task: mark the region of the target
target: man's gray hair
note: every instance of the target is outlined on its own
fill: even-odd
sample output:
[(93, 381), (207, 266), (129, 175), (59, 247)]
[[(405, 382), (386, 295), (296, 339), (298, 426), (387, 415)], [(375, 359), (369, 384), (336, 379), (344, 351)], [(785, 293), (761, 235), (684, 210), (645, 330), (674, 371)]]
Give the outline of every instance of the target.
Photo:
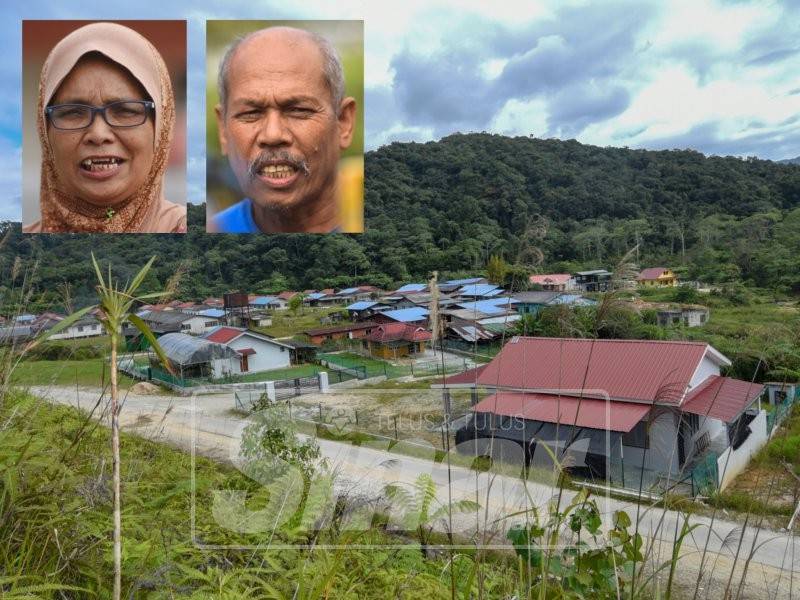
[[(316, 33), (297, 29), (308, 35), (320, 51), (323, 59), (323, 73), (325, 81), (330, 93), (334, 112), (338, 116), (339, 108), (344, 97), (345, 82), (342, 64), (339, 55), (332, 43), (326, 38)], [(229, 91), (228, 86), (228, 79), (231, 62), (236, 51), (242, 43), (255, 36), (272, 28), (266, 28), (240, 36), (233, 41), (226, 49), (219, 67), (218, 76), (218, 91), (223, 113), (226, 112), (226, 104)], [(281, 29), (293, 29), (291, 28), (281, 27)]]

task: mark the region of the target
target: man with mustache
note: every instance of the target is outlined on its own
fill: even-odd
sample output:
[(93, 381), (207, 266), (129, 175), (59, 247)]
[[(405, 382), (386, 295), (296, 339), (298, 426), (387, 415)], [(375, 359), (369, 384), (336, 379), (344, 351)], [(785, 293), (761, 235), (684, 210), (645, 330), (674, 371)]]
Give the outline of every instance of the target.
[(221, 146), (246, 198), (213, 217), (210, 229), (217, 232), (238, 233), (334, 232), (341, 226), (337, 199), (337, 169), (340, 152), (349, 147), (353, 136), (356, 106), (353, 98), (344, 96), (344, 80), (341, 62), (331, 42), (316, 34), (290, 27), (272, 27), (251, 33), (236, 41), (228, 49), (220, 65), (218, 82), (220, 102), (215, 109)]

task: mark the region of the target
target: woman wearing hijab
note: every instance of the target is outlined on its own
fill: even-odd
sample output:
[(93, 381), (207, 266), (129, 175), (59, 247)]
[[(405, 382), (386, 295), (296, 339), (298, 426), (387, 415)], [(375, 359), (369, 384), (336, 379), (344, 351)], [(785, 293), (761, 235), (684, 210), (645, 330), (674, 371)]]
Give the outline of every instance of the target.
[(26, 232), (181, 233), (186, 232), (186, 208), (164, 199), (163, 186), (175, 116), (175, 109), (171, 83), (164, 61), (153, 45), (140, 34), (122, 25), (110, 23), (95, 23), (79, 28), (60, 41), (49, 54), (40, 77), (37, 124), (42, 153), (40, 197), (41, 220), (22, 230)]

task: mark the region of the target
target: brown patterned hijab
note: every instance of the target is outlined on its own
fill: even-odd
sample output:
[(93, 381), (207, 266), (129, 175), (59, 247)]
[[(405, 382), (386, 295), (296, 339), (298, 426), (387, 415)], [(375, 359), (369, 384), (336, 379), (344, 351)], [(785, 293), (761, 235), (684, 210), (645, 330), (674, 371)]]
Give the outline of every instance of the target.
[[(167, 201), (163, 196), (163, 185), (175, 117), (175, 108), (171, 82), (164, 60), (154, 46), (143, 36), (127, 27), (112, 23), (94, 23), (80, 28), (63, 38), (51, 51), (43, 67), (40, 79), (37, 112), (37, 128), (42, 151), (40, 198), (42, 220), (23, 230), (27, 232), (91, 232), (112, 233), (135, 232), (186, 232), (186, 208)], [(155, 119), (154, 158), (145, 183), (114, 209), (110, 218), (107, 207), (99, 207), (63, 193), (48, 139), (45, 109), (58, 88), (82, 56), (96, 51), (125, 68), (139, 81), (155, 103)]]

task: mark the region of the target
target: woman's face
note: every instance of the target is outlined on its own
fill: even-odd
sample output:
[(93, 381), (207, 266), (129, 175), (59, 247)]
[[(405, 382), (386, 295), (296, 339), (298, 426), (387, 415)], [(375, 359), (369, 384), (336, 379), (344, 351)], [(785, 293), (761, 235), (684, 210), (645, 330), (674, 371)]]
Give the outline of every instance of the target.
[[(110, 127), (100, 114), (95, 114), (92, 124), (88, 128), (77, 130), (59, 130), (48, 123), (48, 138), (53, 153), (56, 171), (64, 193), (100, 207), (114, 206), (130, 196), (145, 183), (154, 158), (154, 123), (151, 115), (143, 125), (127, 128)], [(89, 55), (80, 59), (60, 85), (49, 104), (54, 105), (72, 103), (99, 106), (122, 100), (147, 100), (148, 96), (142, 85), (126, 70), (115, 63), (99, 55)]]

